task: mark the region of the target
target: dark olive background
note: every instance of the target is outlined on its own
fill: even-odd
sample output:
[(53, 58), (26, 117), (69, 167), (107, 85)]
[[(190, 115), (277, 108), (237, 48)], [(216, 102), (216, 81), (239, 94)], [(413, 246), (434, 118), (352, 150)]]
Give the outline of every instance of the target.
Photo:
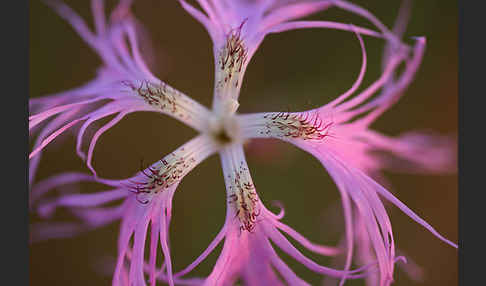
[[(267, 37), (253, 58), (248, 68), (240, 97), (240, 112), (252, 112), (308, 109), (324, 104), (348, 88), (357, 75), (360, 65), (359, 45), (353, 33), (318, 29), (287, 32)], [(407, 36), (427, 36), (427, 50), (417, 77), (402, 100), (372, 126), (376, 129), (392, 136), (411, 129), (428, 129), (444, 133), (457, 134), (457, 1), (415, 1)], [(287, 215), (283, 220), (313, 241), (335, 244), (343, 231), (338, 192), (335, 185), (320, 164), (308, 154), (282, 142), (260, 140), (251, 142), (245, 150), (254, 181), (262, 200), (272, 209), (270, 202), (279, 199), (285, 206)], [(209, 107), (212, 99), (213, 65), (211, 42), (204, 29), (174, 1), (137, 0), (133, 9), (136, 16), (146, 27), (152, 39), (155, 60), (152, 70), (160, 78)], [(61, 18), (39, 1), (30, 1), (30, 96), (35, 97), (75, 87), (94, 77), (99, 59)], [(212, 156), (193, 171), (181, 182), (174, 199), (174, 212), (170, 236), (175, 269), (180, 269), (192, 261), (208, 244), (223, 224), (225, 211), (225, 190), (218, 156)], [(30, 285), (109, 285), (111, 281), (109, 265), (114, 261), (119, 224), (118, 223), (69, 239), (47, 241), (30, 245)], [(159, 114), (136, 113), (130, 115), (104, 135), (98, 144), (95, 153), (94, 165), (103, 177), (124, 178), (137, 172), (141, 157), (147, 162), (154, 162), (197, 134), (175, 120)], [(395, 273), (396, 285), (457, 285), (457, 251), (443, 243), (394, 207), (389, 209), (398, 248), (423, 268), (425, 276), (422, 282), (411, 281), (399, 267)], [(457, 241), (457, 175), (414, 175), (386, 173), (397, 196), (452, 241)], [(38, 180), (62, 171), (88, 171), (75, 153), (74, 138), (70, 133), (47, 148), (41, 162)], [(401, 1), (355, 1), (371, 11), (390, 28), (393, 24)], [(366, 37), (369, 66), (365, 85), (378, 76), (383, 41)], [(369, 26), (367, 22), (347, 12), (331, 9), (308, 18), (334, 20)], [(283, 255), (293, 269), (313, 285), (319, 285), (322, 278)], [(89, 1), (67, 1), (91, 24)], [(195, 275), (207, 275), (218, 255), (212, 254), (206, 262), (196, 269)], [(331, 260), (310, 255), (319, 262), (329, 266)], [(347, 285), (363, 285), (362, 281), (350, 281)], [(66, 219), (61, 211), (55, 219)], [(115, 1), (108, 1), (108, 7), (113, 7)], [(31, 214), (31, 223), (39, 219)]]

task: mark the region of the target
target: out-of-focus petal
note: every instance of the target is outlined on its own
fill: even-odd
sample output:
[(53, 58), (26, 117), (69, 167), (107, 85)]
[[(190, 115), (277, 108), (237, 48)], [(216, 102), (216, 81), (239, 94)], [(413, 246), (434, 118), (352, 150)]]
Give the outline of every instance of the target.
[[(94, 148), (99, 137), (116, 124), (126, 115), (133, 112), (142, 111), (160, 112), (171, 116), (200, 131), (206, 127), (209, 111), (204, 107), (187, 96), (164, 83), (152, 75), (139, 51), (139, 40), (136, 33), (138, 24), (129, 11), (130, 1), (123, 1), (114, 9), (110, 22), (105, 19), (103, 1), (92, 1), (92, 9), (94, 14), (95, 32), (91, 31), (81, 17), (61, 1), (48, 1), (56, 11), (71, 24), (74, 28), (100, 56), (103, 61), (103, 66), (99, 69), (98, 76), (90, 82), (78, 88), (54, 95), (33, 99), (30, 104), (29, 130), (32, 137), (40, 124), (50, 121), (55, 123), (43, 127), (30, 155), (29, 159), (39, 155), (45, 147), (57, 137), (80, 122), (85, 121), (78, 134), (77, 145), (77, 152), (82, 158), (87, 160), (87, 164), (91, 171), (96, 174), (91, 162)], [(115, 115), (114, 119), (96, 131), (89, 144), (87, 155), (81, 150), (85, 131), (93, 122), (111, 115)], [(38, 158), (31, 166), (30, 181), (34, 179), (35, 171), (40, 159)]]
[[(90, 230), (121, 218), (122, 222), (119, 240), (117, 265), (113, 279), (113, 285), (125, 285), (125, 267), (129, 261), (128, 278), (129, 285), (145, 285), (145, 273), (147, 264), (144, 259), (145, 245), (149, 228), (152, 234), (149, 257), (149, 275), (152, 286), (159, 271), (156, 268), (156, 254), (159, 242), (164, 256), (164, 263), (167, 272), (166, 276), (170, 286), (179, 279), (174, 280), (168, 242), (168, 236), (172, 207), (172, 198), (181, 179), (200, 163), (216, 151), (217, 147), (211, 138), (202, 135), (193, 139), (165, 157), (139, 172), (129, 179), (119, 180), (104, 179), (93, 176), (76, 173), (69, 173), (53, 177), (33, 186), (32, 193), (36, 195), (31, 202), (40, 216), (51, 217), (59, 207), (67, 208), (78, 218), (80, 222), (62, 223), (52, 222), (43, 226), (37, 225), (33, 226), (34, 240), (72, 236), (82, 231)], [(63, 194), (56, 198), (44, 198), (48, 191), (64, 185), (77, 184), (83, 182), (97, 182), (114, 188), (110, 190), (87, 194), (79, 193), (73, 193)], [(119, 199), (124, 201), (119, 206), (107, 208), (106, 204), (116, 203)], [(133, 249), (130, 249), (130, 243), (133, 239)]]

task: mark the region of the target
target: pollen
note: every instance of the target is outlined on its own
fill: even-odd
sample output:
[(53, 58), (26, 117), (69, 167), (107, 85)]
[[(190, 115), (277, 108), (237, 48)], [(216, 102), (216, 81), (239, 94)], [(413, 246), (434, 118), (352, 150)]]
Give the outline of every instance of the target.
[(304, 113), (297, 113), (282, 112), (278, 113), (269, 113), (264, 115), (265, 123), (263, 128), (260, 132), (261, 135), (266, 135), (276, 137), (292, 139), (313, 140), (321, 140), (328, 136), (330, 136), (329, 131), (333, 123), (332, 121), (325, 123), (317, 113), (306, 112)]
[(235, 210), (235, 218), (238, 218), (240, 225), (240, 232), (244, 231), (253, 232), (255, 228), (256, 220), (260, 213), (259, 204), (259, 199), (249, 173), (249, 172), (242, 161), (239, 169), (234, 172), (233, 176), (229, 175), (227, 180), (230, 180), (229, 194), (228, 199), (229, 204), (233, 206)]

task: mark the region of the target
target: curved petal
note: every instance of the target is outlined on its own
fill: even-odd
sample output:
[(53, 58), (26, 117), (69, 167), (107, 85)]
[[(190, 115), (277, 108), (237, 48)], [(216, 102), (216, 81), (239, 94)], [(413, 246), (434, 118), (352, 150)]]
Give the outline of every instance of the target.
[[(108, 25), (105, 19), (103, 1), (92, 0), (92, 10), (94, 15), (95, 31), (91, 31), (81, 17), (65, 4), (56, 0), (48, 2), (61, 16), (69, 22), (83, 39), (96, 51), (103, 61), (103, 65), (99, 70), (97, 77), (86, 85), (73, 90), (47, 97), (32, 99), (30, 111), (37, 113), (29, 117), (29, 131), (34, 131), (39, 124), (51, 120), (53, 116), (57, 115), (55, 126), (62, 126), (55, 129), (50, 124), (48, 130), (53, 133), (46, 137), (46, 129), (42, 129), (42, 141), (34, 146), (34, 150), (29, 154), (29, 159), (40, 153), (54, 139), (73, 126), (81, 121), (87, 121), (78, 135), (77, 144), (77, 152), (83, 159), (87, 156), (81, 151), (81, 142), (85, 129), (92, 122), (109, 115), (118, 113), (117, 117), (97, 131), (89, 146), (87, 160), (88, 167), (95, 173), (91, 163), (94, 147), (99, 136), (117, 123), (128, 113), (138, 111), (151, 111), (167, 114), (200, 131), (206, 129), (209, 112), (206, 108), (190, 98), (157, 79), (149, 70), (143, 60), (138, 47), (139, 41), (136, 34), (135, 21), (129, 12), (130, 1), (121, 2), (112, 13), (112, 18)], [(77, 118), (61, 116), (66, 113), (71, 113), (76, 110), (80, 111)], [(65, 118), (63, 125), (58, 118)], [(34, 166), (38, 165), (38, 158)]]
[(330, 149), (318, 148), (309, 144), (298, 143), (296, 145), (315, 156), (329, 172), (335, 181), (338, 187), (350, 195), (361, 214), (364, 221), (379, 263), (381, 275), (380, 276), (381, 283), (387, 283), (392, 280), (393, 266), (395, 257), (394, 252), (393, 236), (391, 230), (391, 224), (382, 203), (378, 198), (378, 194), (394, 204), (414, 220), (423, 226), (440, 239), (452, 246), (457, 247), (457, 245), (446, 239), (441, 235), (431, 226), (412, 211), (385, 189), (361, 171), (351, 164), (347, 164), (341, 159)]

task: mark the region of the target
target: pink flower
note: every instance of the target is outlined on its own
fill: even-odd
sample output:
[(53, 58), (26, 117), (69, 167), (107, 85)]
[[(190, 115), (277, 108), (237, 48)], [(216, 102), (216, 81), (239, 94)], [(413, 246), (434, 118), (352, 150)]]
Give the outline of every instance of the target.
[[(425, 38), (416, 38), (413, 48), (399, 41), (400, 33), (394, 34), (369, 12), (353, 4), (343, 1), (198, 1), (205, 13), (180, 0), (182, 6), (206, 27), (214, 43), (215, 81), (213, 106), (210, 110), (155, 77), (149, 70), (138, 50), (137, 23), (129, 11), (130, 1), (121, 1), (106, 22), (102, 0), (92, 0), (95, 28), (95, 33), (67, 6), (55, 0), (52, 5), (99, 55), (103, 61), (97, 77), (82, 87), (59, 94), (30, 100), (29, 132), (40, 132), (31, 153), (30, 180), (32, 184), (42, 150), (58, 136), (79, 122), (84, 122), (77, 134), (77, 152), (94, 174), (65, 173), (38, 183), (32, 187), (31, 203), (40, 215), (49, 218), (58, 207), (66, 207), (79, 218), (79, 222), (33, 226), (34, 239), (65, 237), (121, 219), (117, 262), (112, 285), (145, 285), (147, 272), (150, 285), (155, 285), (157, 278), (173, 285), (230, 285), (240, 278), (248, 285), (283, 285), (274, 270), (290, 285), (309, 285), (291, 270), (277, 255), (271, 243), (314, 272), (338, 278), (343, 283), (348, 279), (376, 277), (378, 285), (388, 285), (392, 282), (395, 262), (403, 257), (396, 255), (391, 223), (381, 199), (392, 203), (443, 241), (457, 248), (370, 176), (385, 168), (394, 168), (396, 157), (428, 171), (443, 171), (449, 168), (452, 155), (448, 142), (428, 134), (408, 133), (393, 139), (370, 129), (370, 124), (399, 99), (411, 81), (421, 62), (425, 46)], [(331, 102), (317, 109), (300, 112), (273, 112), (254, 114), (237, 114), (239, 93), (246, 67), (264, 37), (269, 34), (295, 29), (321, 27), (355, 32), (361, 46), (362, 60), (360, 73), (351, 88)], [(283, 234), (287, 234), (308, 250), (324, 256), (334, 256), (340, 253), (339, 248), (314, 244), (280, 221), (284, 213), (275, 214), (267, 210), (259, 198), (244, 155), (243, 142), (256, 138), (277, 138), (293, 144), (315, 156), (334, 179), (340, 192), (345, 217), (346, 261), (343, 270), (322, 266), (308, 258), (293, 246)], [(173, 271), (168, 238), (173, 195), (183, 177), (208, 157), (219, 153), (226, 185), (227, 207), (225, 224), (205, 251), (192, 263), (181, 271)], [(128, 179), (114, 180), (100, 178), (91, 163), (94, 148), (99, 137), (129, 113), (138, 111), (159, 112), (173, 117), (197, 130), (201, 134)], [(386, 39), (387, 46), (383, 71), (380, 77), (363, 91), (352, 97), (360, 86), (366, 70), (367, 60), (362, 34)], [(347, 24), (321, 21), (297, 21), (296, 19), (336, 6), (361, 16), (370, 21), (380, 32)], [(91, 194), (65, 193), (53, 200), (44, 197), (52, 189), (84, 181), (94, 181), (111, 188), (105, 191)], [(204, 278), (184, 278), (224, 239), (224, 245), (211, 274)], [(94, 122), (112, 114), (117, 114), (110, 122), (98, 129), (90, 141), (87, 153), (82, 151), (85, 130)], [(371, 258), (363, 260), (359, 268), (351, 269), (355, 240), (364, 245)], [(161, 268), (156, 267), (159, 246), (165, 258)], [(149, 259), (145, 261), (145, 243), (150, 232)], [(384, 151), (392, 155), (383, 160), (371, 151)], [(117, 206), (105, 206), (114, 201), (123, 201)], [(397, 69), (403, 63), (405, 68), (398, 76)]]

